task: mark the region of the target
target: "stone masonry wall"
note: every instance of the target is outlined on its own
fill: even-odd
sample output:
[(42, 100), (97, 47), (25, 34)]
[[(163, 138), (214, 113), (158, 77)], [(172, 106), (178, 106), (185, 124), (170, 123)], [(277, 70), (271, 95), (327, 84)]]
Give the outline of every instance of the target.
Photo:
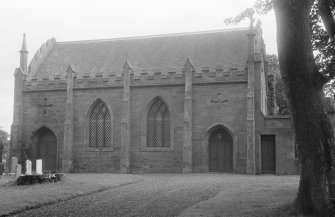
[[(131, 172), (181, 172), (182, 166), (182, 147), (183, 139), (182, 135), (183, 129), (183, 113), (184, 85), (178, 85), (174, 86), (154, 87), (131, 88), (131, 121), (130, 119), (131, 127)], [(155, 97), (159, 97), (167, 104), (170, 114), (171, 127), (170, 130), (171, 138), (170, 143), (171, 147), (167, 149), (159, 148), (146, 148), (146, 119), (151, 101), (155, 99)]]
[[(184, 70), (179, 72), (172, 69), (166, 72), (142, 70), (131, 74), (130, 92), (131, 112), (130, 120), (131, 132), (131, 148), (130, 152), (131, 172), (182, 172), (183, 135), (184, 83)], [(74, 94), (73, 98), (74, 110), (74, 143), (73, 152), (74, 172), (120, 172), (121, 114), (121, 105), (123, 90), (123, 76), (120, 72), (112, 74), (85, 74), (74, 79)], [(234, 145), (234, 169), (238, 172), (245, 173), (246, 131), (246, 93), (247, 77), (245, 69), (216, 67), (216, 68), (203, 67), (193, 73), (193, 172), (206, 172), (208, 168), (208, 136), (206, 132), (212, 127), (219, 124), (225, 127), (233, 137)], [(63, 143), (63, 126), (65, 118), (66, 84), (65, 77), (57, 76), (48, 78), (24, 80), (24, 114), (23, 133), (25, 141), (30, 141), (34, 132), (42, 126), (48, 127), (56, 134), (59, 154), (58, 161), (60, 165), (62, 157)], [(171, 120), (171, 146), (168, 150), (148, 149), (145, 144), (146, 126), (146, 115), (151, 101), (157, 96), (162, 98), (169, 108)], [(88, 125), (90, 108), (98, 98), (104, 101), (109, 109), (112, 120), (112, 148), (89, 148)], [(47, 97), (47, 104), (53, 105), (46, 108), (47, 114), (43, 114), (44, 109), (41, 105)], [(33, 142), (29, 142), (30, 146)]]
[[(118, 88), (112, 89), (101, 89), (79, 90), (74, 90), (74, 147), (73, 151), (74, 169), (75, 172), (118, 172), (120, 167), (120, 129), (121, 107), (120, 103), (122, 95), (122, 89)], [(112, 147), (108, 148), (95, 148), (89, 147), (89, 122), (90, 108), (98, 98), (102, 100), (106, 103), (110, 113), (112, 122)]]
[(234, 172), (245, 173), (246, 163), (246, 102), (247, 82), (242, 82), (240, 83), (232, 83), (217, 85), (194, 85), (193, 96), (193, 159), (193, 172), (204, 172), (208, 171), (208, 131), (213, 127), (219, 124), (225, 127), (228, 132), (233, 138), (233, 154)]
[(276, 174), (280, 175), (295, 174), (299, 173), (298, 161), (295, 155), (295, 151), (294, 136), (293, 131), (291, 128), (291, 120), (290, 116), (286, 115), (287, 116), (268, 116), (264, 118), (264, 131), (260, 135), (275, 135), (276, 169)]
[[(37, 138), (33, 135), (42, 127), (47, 127), (52, 130), (55, 135), (57, 139), (57, 144), (58, 158), (57, 160), (58, 168), (61, 168), (61, 162), (63, 151), (63, 126), (65, 118), (65, 109), (64, 105), (66, 100), (66, 91), (50, 91), (46, 92), (36, 91), (32, 91), (30, 92), (25, 92), (23, 96), (23, 140), (21, 155), (21, 159), (22, 163), (27, 159), (32, 160), (34, 169), (35, 165), (35, 160), (37, 156)], [(42, 107), (42, 105), (45, 105), (45, 97), (47, 100), (47, 104), (50, 107)]]

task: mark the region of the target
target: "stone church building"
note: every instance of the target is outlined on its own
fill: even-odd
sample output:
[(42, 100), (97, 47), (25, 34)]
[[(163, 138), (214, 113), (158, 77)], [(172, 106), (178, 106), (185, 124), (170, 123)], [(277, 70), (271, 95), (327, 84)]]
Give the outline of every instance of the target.
[(147, 172), (219, 172), (253, 174), (269, 173), (282, 174), (297, 173), (297, 162), (289, 116), (268, 116), (267, 111), (267, 66), (265, 48), (260, 25), (251, 28), (127, 38), (101, 40), (58, 42), (53, 38), (47, 41), (37, 52), (28, 66), (27, 62), (28, 54), (24, 37), (20, 54), (20, 66), (15, 72), (14, 118), (11, 131), (11, 156), (17, 156), (19, 161), (43, 159), (43, 171), (136, 173)]

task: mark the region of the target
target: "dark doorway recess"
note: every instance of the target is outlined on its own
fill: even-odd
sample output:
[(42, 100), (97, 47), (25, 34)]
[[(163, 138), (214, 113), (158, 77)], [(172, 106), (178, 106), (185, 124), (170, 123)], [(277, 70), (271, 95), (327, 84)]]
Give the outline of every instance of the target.
[(220, 128), (212, 132), (209, 138), (209, 171), (212, 172), (229, 172), (227, 173), (233, 172), (233, 139), (229, 133), (225, 130)]
[(57, 169), (57, 140), (55, 135), (49, 128), (43, 127), (38, 132), (38, 140), (37, 155), (37, 159), (42, 159), (42, 168), (43, 172), (55, 172)]
[(272, 173), (272, 174), (276, 173), (276, 161), (275, 142), (275, 135), (262, 135), (261, 138), (261, 172), (264, 173)]

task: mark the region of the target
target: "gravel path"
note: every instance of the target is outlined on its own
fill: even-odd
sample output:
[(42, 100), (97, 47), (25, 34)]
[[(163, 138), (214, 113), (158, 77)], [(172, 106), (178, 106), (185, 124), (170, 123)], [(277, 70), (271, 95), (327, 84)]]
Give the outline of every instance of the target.
[[(244, 207), (253, 209), (249, 213), (255, 212), (255, 206), (258, 210), (263, 206), (269, 209), (280, 206), (280, 203), (273, 204), (273, 200), (278, 194), (273, 198), (267, 198), (271, 193), (272, 190), (277, 192), (279, 188), (287, 189), (287, 185), (295, 189), (298, 177), (256, 176), (233, 175), (219, 174), (153, 174), (151, 175), (142, 175), (143, 181), (129, 185), (108, 190), (98, 193), (81, 197), (31, 210), (26, 211), (14, 216), (114, 216), (137, 217), (183, 216), (225, 216), (225, 204), (230, 216), (235, 216), (232, 207), (240, 211), (244, 209), (243, 200), (245, 199), (252, 205)], [(286, 197), (276, 198), (282, 200), (282, 203), (286, 203), (285, 199), (293, 200), (294, 192), (289, 193), (285, 192)], [(251, 194), (261, 192), (258, 195), (264, 199), (258, 202), (257, 195), (253, 201)], [(237, 206), (231, 206), (234, 204), (240, 204)], [(242, 196), (247, 193), (249, 196)], [(266, 201), (270, 201), (268, 205)]]

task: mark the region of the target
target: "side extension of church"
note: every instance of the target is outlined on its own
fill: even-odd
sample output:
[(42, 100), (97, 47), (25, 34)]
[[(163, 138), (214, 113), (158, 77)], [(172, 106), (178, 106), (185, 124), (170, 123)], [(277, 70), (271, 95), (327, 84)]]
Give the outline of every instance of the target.
[(17, 156), (21, 163), (28, 160), (43, 159), (43, 171), (136, 173), (147, 172), (221, 172), (251, 174), (271, 173), (280, 174), (298, 174), (298, 168), (290, 116), (267, 116), (267, 66), (265, 48), (259, 24), (255, 28), (228, 30), (133, 38), (70, 42), (57, 42), (53, 38), (42, 46), (30, 63), (29, 68), (27, 64), (28, 54), (25, 38), (20, 53), (20, 66), (15, 72), (14, 116), (11, 132), (11, 156)]

